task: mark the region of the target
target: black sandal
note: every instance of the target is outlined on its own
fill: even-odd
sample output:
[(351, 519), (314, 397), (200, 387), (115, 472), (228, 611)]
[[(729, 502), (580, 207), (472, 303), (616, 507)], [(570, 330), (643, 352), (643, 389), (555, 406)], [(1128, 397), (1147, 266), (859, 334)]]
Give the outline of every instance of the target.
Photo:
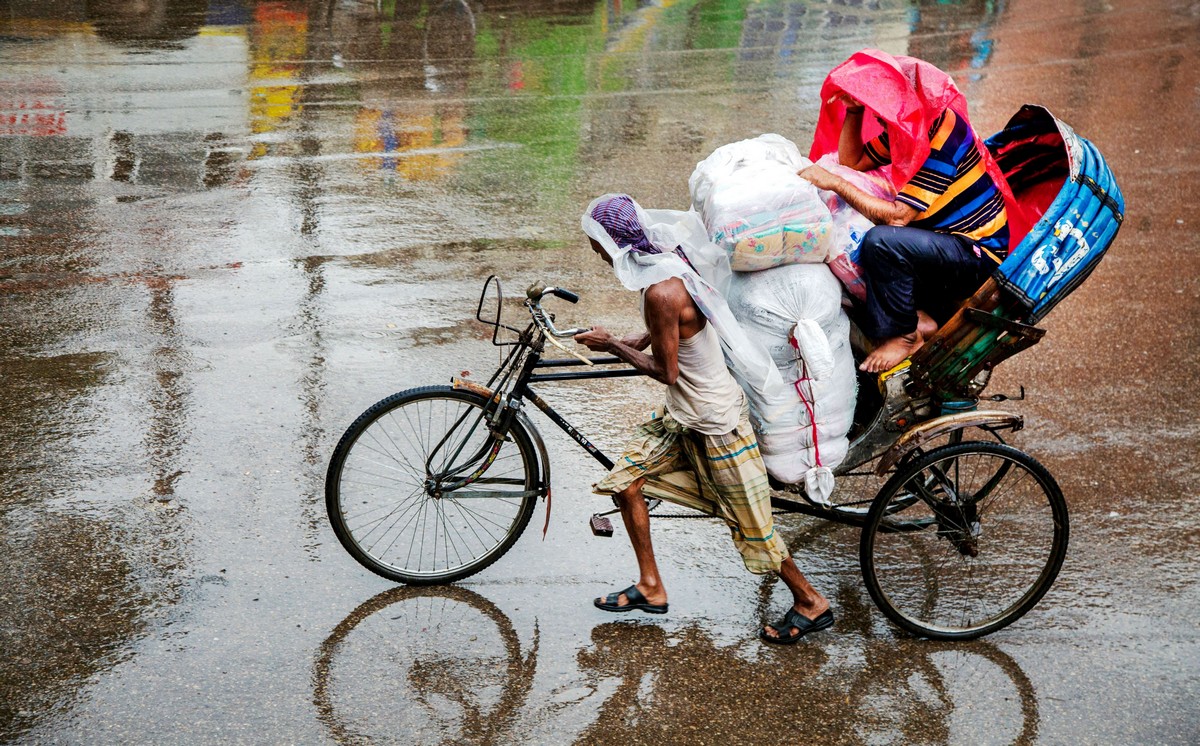
[[(594, 599), (594, 605), (599, 609), (612, 612), (626, 612), (634, 610), (639, 610), (653, 614), (665, 614), (668, 610), (668, 604), (655, 605), (648, 602), (634, 584), (620, 592), (608, 594), (604, 599)], [(619, 598), (622, 593), (626, 596), (627, 603), (623, 605), (619, 604)]]
[[(775, 628), (778, 636), (772, 636), (768, 634), (765, 627), (759, 630), (758, 637), (766, 642), (776, 644), (793, 644), (809, 633), (828, 628), (834, 623), (834, 617), (831, 609), (824, 612), (813, 619), (807, 618), (791, 607), (780, 622), (770, 625)], [(797, 633), (790, 635), (786, 632), (796, 627)]]

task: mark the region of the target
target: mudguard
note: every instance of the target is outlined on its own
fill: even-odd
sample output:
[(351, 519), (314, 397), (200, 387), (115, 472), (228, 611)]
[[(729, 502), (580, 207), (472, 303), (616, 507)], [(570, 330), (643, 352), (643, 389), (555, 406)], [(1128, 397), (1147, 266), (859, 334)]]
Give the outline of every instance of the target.
[(1024, 421), (1023, 417), (1009, 412), (995, 411), (972, 411), (937, 417), (912, 427), (905, 432), (899, 439), (880, 459), (876, 467), (876, 473), (881, 475), (891, 469), (913, 450), (940, 436), (970, 427), (980, 427), (994, 430), (1001, 429), (1019, 430), (1023, 428)]

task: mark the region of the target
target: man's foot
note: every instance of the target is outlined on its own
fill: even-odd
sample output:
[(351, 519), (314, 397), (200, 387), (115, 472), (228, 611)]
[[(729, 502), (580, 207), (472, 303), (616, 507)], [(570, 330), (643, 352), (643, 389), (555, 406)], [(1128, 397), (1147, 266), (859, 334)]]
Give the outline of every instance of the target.
[(759, 638), (766, 642), (777, 644), (793, 644), (806, 635), (832, 626), (834, 620), (833, 611), (826, 606), (824, 611), (811, 618), (794, 608), (789, 609), (781, 621), (772, 625), (765, 625), (759, 632)]
[(918, 348), (931, 338), (935, 334), (939, 328), (937, 323), (932, 317), (922, 310), (917, 310), (918, 323), (916, 332), (917, 336), (917, 346)]
[(888, 339), (875, 348), (866, 358), (860, 366), (860, 370), (872, 373), (877, 373), (889, 370), (897, 365), (919, 348), (921, 341), (915, 331), (911, 333)]
[(652, 593), (653, 601), (647, 599), (635, 584), (630, 587), (620, 592), (608, 594), (605, 598), (594, 598), (594, 605), (599, 609), (612, 612), (626, 612), (634, 610), (641, 610), (647, 613), (658, 614), (668, 613), (668, 605), (666, 595), (660, 587), (656, 593)]

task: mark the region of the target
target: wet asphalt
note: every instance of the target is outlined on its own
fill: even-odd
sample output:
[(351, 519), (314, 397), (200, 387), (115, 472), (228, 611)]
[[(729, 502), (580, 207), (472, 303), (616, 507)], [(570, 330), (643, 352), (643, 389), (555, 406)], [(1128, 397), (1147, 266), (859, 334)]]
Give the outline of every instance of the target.
[[(1200, 4), (1186, 0), (949, 2), (739, 2), (253, 2), (249, 0), (146, 0), (140, 3), (0, 0), (0, 741), (22, 743), (502, 743), (1191, 744), (1200, 741), (1198, 415), (1200, 79)], [(1025, 619), (981, 641), (949, 644), (909, 639), (872, 607), (858, 571), (856, 530), (793, 515), (778, 522), (801, 567), (835, 605), (837, 625), (791, 649), (764, 648), (754, 631), (788, 605), (784, 588), (745, 573), (721, 526), (707, 520), (655, 522), (654, 537), (672, 608), (667, 617), (621, 618), (593, 609), (589, 598), (624, 586), (636, 571), (621, 527), (612, 539), (592, 538), (585, 521), (605, 503), (588, 492), (602, 469), (538, 414), (553, 462), (554, 511), (544, 540), (541, 508), (517, 545), (493, 566), (455, 587), (409, 589), (370, 575), (341, 549), (324, 516), (323, 475), (336, 439), (363, 408), (393, 392), (463, 374), (486, 378), (499, 356), (473, 317), (483, 278), (496, 273), (510, 295), (539, 278), (581, 292), (579, 306), (558, 308), (561, 322), (634, 331), (637, 301), (585, 247), (578, 215), (595, 194), (625, 190), (647, 206), (684, 209), (693, 165), (722, 143), (774, 130), (808, 147), (827, 69), (866, 45), (922, 57), (952, 72), (968, 97), (977, 129), (994, 132), (1025, 102), (1043, 103), (1105, 153), (1127, 198), (1126, 222), (1096, 274), (1045, 320), (1046, 340), (1000, 367), (988, 392), (1028, 394), (1004, 405), (1028, 418), (1015, 442), (1053, 470), (1071, 505), (1072, 544), (1057, 584)], [(609, 453), (660, 397), (649, 380), (559, 384), (540, 393)]]

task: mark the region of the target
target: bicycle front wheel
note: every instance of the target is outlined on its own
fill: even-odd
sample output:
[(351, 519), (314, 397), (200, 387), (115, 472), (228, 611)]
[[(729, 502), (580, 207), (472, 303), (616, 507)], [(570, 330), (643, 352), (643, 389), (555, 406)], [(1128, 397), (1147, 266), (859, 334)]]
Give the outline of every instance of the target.
[[(514, 426), (497, 448), (483, 415), (486, 400), (475, 394), (446, 387), (427, 387), (394, 394), (370, 407), (347, 430), (334, 451), (326, 478), (326, 508), (334, 531), (346, 550), (362, 565), (381, 576), (404, 583), (422, 585), (453, 582), (484, 569), (505, 553), (515, 542), (529, 522), (538, 493), (537, 459), (533, 444), (519, 424)], [(473, 481), (454, 490), (446, 487), (473, 475)]]
[(1066, 553), (1069, 529), (1067, 506), (1058, 485), (1042, 465), (1022, 451), (996, 442), (967, 442), (938, 447), (899, 470), (873, 502), (860, 541), (860, 558), (865, 584), (874, 602), (889, 619), (914, 635), (947, 640), (976, 638), (1005, 627), (1031, 610), (1054, 582)]

